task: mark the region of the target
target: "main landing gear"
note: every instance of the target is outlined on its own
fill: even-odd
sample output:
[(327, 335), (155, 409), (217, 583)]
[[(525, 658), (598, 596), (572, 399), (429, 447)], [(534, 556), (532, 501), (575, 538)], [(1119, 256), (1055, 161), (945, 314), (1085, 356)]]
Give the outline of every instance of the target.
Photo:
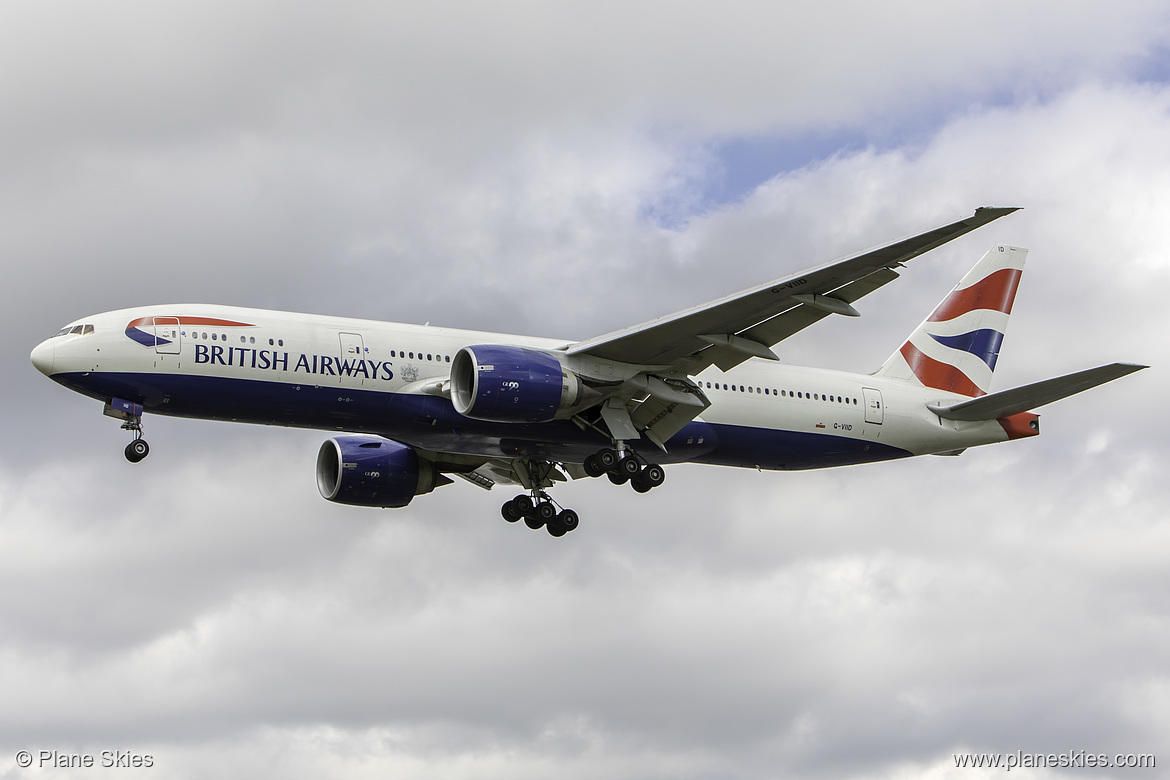
[(632, 451), (627, 449), (620, 451), (609, 448), (605, 448), (587, 457), (583, 465), (587, 474), (592, 477), (606, 475), (613, 484), (618, 485), (629, 483), (636, 492), (645, 493), (664, 482), (665, 472), (662, 466), (644, 461)]
[(514, 523), (522, 519), (529, 528), (535, 530), (544, 527), (553, 537), (561, 537), (578, 526), (579, 518), (576, 512), (570, 509), (559, 509), (545, 491), (533, 491), (533, 495), (521, 494), (504, 503), (501, 509), (501, 514), (506, 521)]
[[(502, 505), (501, 514), (506, 521), (513, 523), (523, 520), (528, 527), (535, 530), (544, 527), (553, 537), (560, 537), (577, 528), (579, 521), (577, 513), (570, 509), (560, 509), (543, 488), (550, 484), (530, 463), (527, 483), (536, 486), (528, 493), (519, 494)], [(666, 478), (662, 465), (646, 462), (630, 449), (619, 442), (620, 449), (605, 448), (587, 457), (583, 465), (586, 475), (593, 477), (607, 476), (615, 484), (630, 483), (635, 491), (644, 493), (662, 484)], [(542, 462), (545, 467), (552, 468), (553, 464)]]

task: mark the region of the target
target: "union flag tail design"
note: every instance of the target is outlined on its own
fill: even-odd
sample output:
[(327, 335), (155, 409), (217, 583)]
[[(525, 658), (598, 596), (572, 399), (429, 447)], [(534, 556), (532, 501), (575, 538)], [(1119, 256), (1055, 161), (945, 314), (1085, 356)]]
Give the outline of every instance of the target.
[(988, 392), (1027, 253), (1026, 249), (1002, 245), (990, 249), (934, 311), (886, 361), (876, 374), (920, 383), (924, 386), (971, 397), (983, 396)]

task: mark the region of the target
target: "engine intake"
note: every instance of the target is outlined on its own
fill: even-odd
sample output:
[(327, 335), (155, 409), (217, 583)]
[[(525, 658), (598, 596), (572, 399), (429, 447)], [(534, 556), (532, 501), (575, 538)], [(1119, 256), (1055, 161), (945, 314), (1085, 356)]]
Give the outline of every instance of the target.
[(319, 450), (316, 466), (316, 477), (320, 493), (327, 500), (348, 505), (387, 508), (399, 508), (408, 505), (414, 496), (430, 492), (436, 486), (438, 475), (430, 462), (423, 458), (411, 447), (385, 438), (370, 436), (348, 435), (326, 440)]
[(576, 374), (565, 369), (554, 355), (534, 349), (504, 345), (477, 345), (461, 348), (453, 359), (451, 374), (451, 397), (455, 411), (470, 418), (498, 422), (549, 422), (580, 402), (583, 394), (583, 385)]

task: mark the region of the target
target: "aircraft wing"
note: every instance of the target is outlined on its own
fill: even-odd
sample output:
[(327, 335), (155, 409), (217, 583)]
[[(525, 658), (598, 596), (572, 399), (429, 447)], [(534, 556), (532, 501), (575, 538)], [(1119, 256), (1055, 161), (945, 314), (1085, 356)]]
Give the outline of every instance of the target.
[(694, 374), (712, 364), (726, 370), (753, 356), (777, 360), (770, 347), (832, 313), (859, 316), (850, 304), (899, 276), (893, 269), (909, 260), (1018, 209), (986, 207), (977, 209), (971, 216), (903, 240), (765, 284), (690, 309), (571, 345), (567, 350), (568, 355), (585, 355), (633, 364), (675, 366)]

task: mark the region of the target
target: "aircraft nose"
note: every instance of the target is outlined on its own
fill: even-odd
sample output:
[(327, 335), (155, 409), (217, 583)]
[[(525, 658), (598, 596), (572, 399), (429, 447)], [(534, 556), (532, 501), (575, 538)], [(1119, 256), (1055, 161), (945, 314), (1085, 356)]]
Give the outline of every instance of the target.
[(31, 353), (30, 358), (34, 366), (40, 371), (47, 376), (51, 376), (54, 368), (55, 350), (55, 345), (52, 339), (48, 339), (35, 347)]

